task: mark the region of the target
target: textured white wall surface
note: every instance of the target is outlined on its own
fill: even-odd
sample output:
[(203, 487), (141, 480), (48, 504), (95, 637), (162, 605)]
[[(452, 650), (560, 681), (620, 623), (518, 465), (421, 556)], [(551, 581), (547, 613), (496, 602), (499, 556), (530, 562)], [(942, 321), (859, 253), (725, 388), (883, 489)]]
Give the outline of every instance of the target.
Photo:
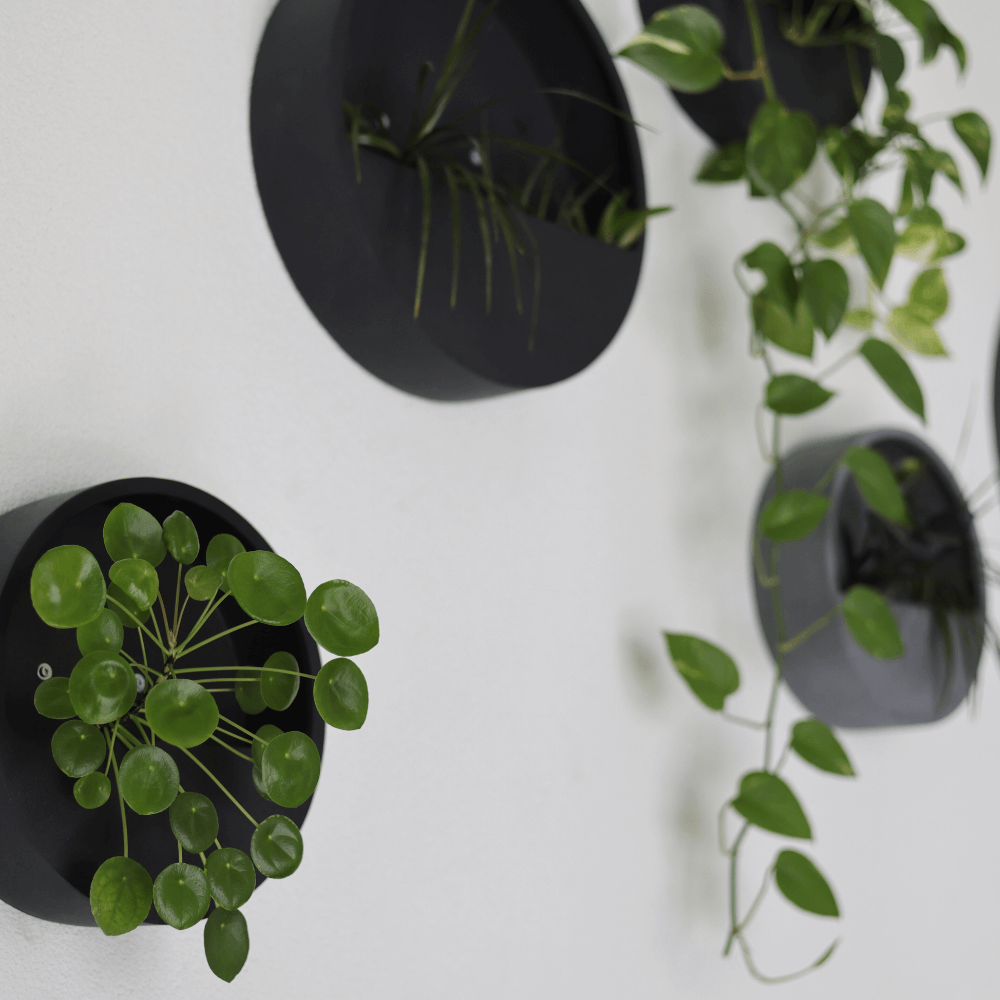
[[(469, 404), (436, 404), (398, 393), (362, 371), (330, 339), (299, 298), (273, 246), (255, 189), (247, 127), (249, 77), (271, 0), (58, 4), (4, 0), (0, 12), (0, 510), (63, 490), (136, 474), (182, 479), (228, 501), (302, 569), (308, 586), (342, 575), (370, 592), (382, 617), (383, 642), (362, 660), (371, 688), (371, 714), (361, 733), (328, 735), (325, 770), (305, 829), (306, 859), (292, 880), (269, 884), (246, 906), (253, 947), (243, 974), (227, 987), (204, 966), (200, 929), (143, 928), (124, 938), (41, 922), (0, 903), (0, 997), (11, 998), (335, 997), (351, 1000), (550, 998), (746, 998), (765, 994), (734, 957), (723, 962), (726, 868), (714, 845), (716, 810), (760, 756), (756, 734), (729, 728), (699, 705), (667, 664), (660, 629), (702, 632), (733, 651), (745, 673), (734, 711), (760, 714), (770, 674), (749, 593), (746, 545), (755, 495), (765, 471), (752, 430), (761, 372), (746, 356), (746, 315), (730, 262), (763, 237), (787, 238), (782, 219), (734, 189), (701, 189), (689, 181), (708, 145), (660, 86), (629, 65), (621, 70), (640, 121), (651, 200), (678, 206), (653, 226), (636, 303), (614, 344), (588, 371), (560, 386)], [(1000, 923), (1000, 684), (985, 660), (977, 718), (964, 709), (937, 726), (844, 735), (861, 777), (842, 781), (791, 762), (787, 768), (818, 833), (810, 852), (835, 883), (845, 916), (837, 926), (770, 899), (752, 932), (760, 965), (773, 972), (796, 968), (841, 934), (841, 952), (817, 975), (777, 992), (801, 998), (996, 996)], [(941, 325), (953, 358), (916, 364), (928, 397), (931, 439), (950, 461), (968, 412), (975, 418), (960, 478), (969, 489), (995, 466), (988, 405), (999, 298), (1000, 188), (940, 199), (971, 246), (949, 266), (954, 305)], [(1000, 124), (1000, 21), (986, 0), (951, 0), (944, 12), (973, 50), (968, 81), (957, 85), (948, 54), (913, 85), (925, 112), (978, 107)], [(876, 425), (916, 426), (861, 368), (836, 376), (837, 399), (791, 436)], [(609, 46), (623, 45), (640, 23), (632, 0), (588, 0)], [(781, 841), (755, 833), (748, 851), (748, 872), (766, 864)], [(981, 521), (983, 543), (996, 552), (997, 521)], [(801, 711), (787, 693), (779, 706), (783, 725)]]

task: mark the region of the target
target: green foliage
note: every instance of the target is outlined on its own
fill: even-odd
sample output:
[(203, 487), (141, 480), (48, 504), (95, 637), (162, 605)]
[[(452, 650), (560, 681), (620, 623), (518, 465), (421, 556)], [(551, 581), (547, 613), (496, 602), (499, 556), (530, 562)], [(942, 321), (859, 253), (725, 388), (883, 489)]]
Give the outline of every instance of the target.
[(775, 375), (767, 385), (765, 396), (766, 404), (774, 413), (785, 415), (799, 415), (815, 410), (827, 402), (834, 394), (811, 379), (794, 374)]
[(829, 506), (829, 498), (813, 492), (802, 490), (786, 490), (775, 496), (763, 509), (759, 522), (761, 533), (771, 541), (782, 543), (796, 541), (811, 534), (825, 517)]
[(212, 852), (208, 855), (205, 871), (211, 896), (219, 906), (229, 910), (235, 910), (244, 905), (250, 898), (256, 885), (256, 877), (251, 859), (243, 852), (234, 848), (223, 848)]
[(861, 495), (870, 508), (887, 520), (903, 527), (910, 527), (910, 520), (904, 497), (891, 467), (885, 458), (878, 452), (871, 448), (856, 446), (847, 450), (844, 456), (844, 463), (851, 472)]
[(321, 647), (338, 656), (356, 656), (368, 651), (379, 642), (379, 625), (377, 613), (373, 604), (364, 591), (345, 580), (332, 580), (318, 586), (309, 597), (305, 608), (305, 624), (311, 636)]
[(199, 535), (193, 522), (185, 513), (176, 510), (163, 521), (163, 541), (169, 553), (178, 564), (188, 565), (194, 562), (200, 551)]
[(277, 626), (287, 626), (300, 619), (306, 609), (306, 590), (299, 573), (290, 563), (273, 553), (266, 551), (237, 553), (228, 565), (227, 578), (233, 596), (242, 609), (252, 618), (265, 624)]
[(159, 579), (155, 568), (143, 559), (126, 559), (114, 563), (109, 570), (109, 576), (112, 582), (125, 593), (139, 610), (145, 611), (151, 608), (159, 591)]
[(212, 736), (219, 724), (219, 710), (213, 696), (195, 681), (185, 678), (174, 678), (164, 680), (155, 685), (145, 699), (146, 720), (156, 736), (177, 747), (190, 748), (202, 744)]
[(860, 349), (861, 354), (899, 400), (924, 421), (925, 417), (924, 399), (920, 386), (909, 365), (896, 349), (890, 344), (881, 340), (870, 338), (864, 342)]
[(231, 982), (241, 970), (249, 952), (249, 937), (246, 921), (242, 913), (237, 910), (216, 909), (209, 916), (204, 928), (204, 946), (206, 959), (210, 968), (215, 975), (226, 982)]
[(950, 122), (956, 135), (964, 144), (977, 162), (984, 181), (988, 171), (991, 145), (991, 132), (987, 123), (978, 113), (970, 111), (953, 116)]
[(40, 684), (34, 694), (34, 707), (39, 714), (47, 718), (59, 720), (73, 718), (77, 714), (69, 695), (69, 678), (63, 677), (51, 677)]
[(107, 517), (103, 530), (104, 543), (108, 554), (115, 562), (128, 559), (142, 559), (156, 567), (162, 562), (166, 554), (162, 528), (153, 516), (143, 509), (131, 503), (121, 503), (116, 506)]
[(840, 607), (846, 624), (853, 638), (863, 649), (876, 658), (890, 660), (900, 658), (905, 651), (895, 618), (885, 600), (877, 591), (862, 585), (854, 585), (846, 594)]
[(732, 658), (717, 646), (695, 636), (670, 633), (664, 633), (669, 653), (676, 669), (695, 695), (710, 709), (720, 712), (724, 707), (725, 698), (737, 690), (740, 682), (739, 672)]
[(314, 698), (317, 710), (327, 724), (342, 730), (355, 730), (361, 728), (367, 716), (369, 699), (367, 683), (363, 673), (350, 659), (340, 658), (329, 661), (322, 667), (314, 683)]
[(293, 874), (301, 862), (303, 851), (303, 841), (298, 828), (292, 820), (280, 813), (266, 818), (254, 832), (251, 842), (251, 856), (258, 870), (268, 878), (284, 878)]
[(844, 317), (849, 297), (849, 282), (845, 270), (838, 262), (828, 259), (814, 261), (805, 261), (802, 265), (802, 274), (800, 288), (801, 294), (816, 324), (828, 339), (837, 331)]
[(266, 746), (271, 739), (282, 734), (283, 730), (271, 724), (265, 724), (258, 728), (255, 739), (252, 744), (252, 754), (254, 766), (259, 769), (262, 764), (263, 753)]
[(215, 536), (209, 541), (206, 551), (206, 561), (209, 568), (216, 571), (221, 578), (220, 589), (228, 593), (229, 587), (227, 576), (230, 563), (235, 556), (245, 552), (245, 546), (233, 535), (224, 533)]
[(164, 922), (178, 929), (185, 929), (193, 926), (206, 916), (211, 900), (206, 874), (202, 869), (186, 863), (176, 863), (170, 865), (159, 874), (153, 885), (153, 901), (157, 912)]
[(847, 219), (850, 231), (867, 265), (873, 281), (879, 289), (884, 285), (892, 260), (896, 242), (895, 225), (891, 213), (880, 203), (870, 198), (866, 198), (852, 203), (848, 208)]
[(63, 773), (71, 777), (81, 777), (96, 771), (105, 761), (107, 753), (107, 745), (101, 731), (94, 726), (77, 720), (71, 720), (61, 724), (53, 735), (51, 742), (52, 753), (56, 764)]
[(778, 100), (770, 100), (761, 105), (752, 121), (746, 144), (746, 163), (748, 176), (762, 189), (772, 195), (780, 195), (804, 175), (815, 157), (818, 136), (814, 121), (806, 113), (789, 111)]
[(802, 909), (821, 916), (839, 917), (839, 909), (829, 884), (811, 861), (800, 853), (788, 850), (779, 853), (774, 866), (775, 882), (782, 894), (792, 903)]
[(696, 176), (697, 180), (707, 183), (729, 183), (742, 180), (746, 175), (745, 143), (731, 143), (707, 154)]
[(168, 809), (176, 799), (179, 787), (179, 771), (172, 757), (160, 747), (150, 746), (139, 746), (128, 751), (121, 763), (119, 771), (119, 782), (125, 802), (139, 815), (152, 815)]
[(100, 652), (86, 654), (74, 667), (69, 678), (68, 693), (76, 713), (83, 721), (92, 725), (99, 725), (112, 722), (126, 713), (134, 704), (137, 692), (137, 685), (134, 673), (119, 657)]
[(36, 612), (45, 623), (56, 628), (76, 628), (85, 625), (99, 615), (105, 603), (106, 587), (103, 575), (97, 562), (89, 551), (77, 545), (64, 545), (49, 550), (36, 563), (31, 574), (30, 591), (32, 604)]
[(184, 583), (187, 594), (193, 600), (202, 602), (211, 600), (222, 586), (223, 577), (219, 571), (207, 566), (194, 566), (184, 575)]
[(238, 674), (235, 684), (235, 697), (242, 710), (249, 715), (260, 714), (268, 707), (263, 695), (261, 679), (261, 675), (258, 671), (244, 670)]
[(819, 769), (838, 775), (854, 776), (855, 772), (845, 751), (829, 727), (819, 719), (812, 718), (800, 721), (793, 726), (790, 746), (801, 758)]
[(74, 783), (73, 790), (74, 798), (81, 807), (87, 809), (95, 809), (105, 804), (111, 796), (111, 781), (105, 774), (95, 771), (81, 777)]
[(124, 640), (124, 630), (120, 620), (112, 611), (103, 608), (93, 620), (77, 628), (76, 635), (78, 647), (82, 655), (94, 652), (104, 652), (110, 654), (120, 653)]
[(803, 839), (811, 839), (812, 835), (808, 821), (796, 797), (787, 784), (775, 774), (768, 772), (750, 772), (741, 779), (739, 795), (731, 802), (733, 808), (752, 824), (765, 830), (786, 836)]
[(308, 735), (297, 731), (291, 731), (271, 738), (262, 755), (261, 770), (264, 786), (270, 798), (275, 804), (287, 808), (295, 808), (301, 805), (313, 794), (320, 775), (320, 756), (315, 744)]
[(137, 928), (148, 916), (153, 898), (153, 883), (148, 873), (139, 863), (127, 857), (117, 856), (108, 859), (99, 867), (93, 878), (90, 889), (90, 902), (93, 915), (100, 929), (108, 936), (124, 934)]
[(289, 652), (279, 651), (271, 655), (265, 662), (263, 671), (260, 676), (260, 687), (262, 698), (266, 706), (275, 710), (282, 711), (290, 707), (298, 693), (300, 685), (299, 666), (295, 657)]
[(207, 850), (219, 835), (219, 819), (214, 805), (208, 797), (202, 794), (193, 792), (180, 792), (169, 807), (169, 820), (172, 833), (186, 851), (197, 854)]

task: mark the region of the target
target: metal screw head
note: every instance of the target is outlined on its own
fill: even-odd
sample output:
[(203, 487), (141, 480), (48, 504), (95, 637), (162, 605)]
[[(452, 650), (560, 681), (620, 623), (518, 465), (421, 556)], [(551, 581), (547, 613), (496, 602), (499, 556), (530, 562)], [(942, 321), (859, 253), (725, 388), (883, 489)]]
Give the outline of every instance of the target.
[(388, 130), (390, 128), (391, 122), (389, 115), (383, 112), (380, 117), (381, 124), (384, 130)]
[(482, 157), (480, 151), (474, 147), (469, 151), (469, 160), (472, 165), (478, 168), (482, 166)]
[(140, 694), (144, 692), (146, 684), (144, 676), (140, 672), (135, 672), (135, 675), (137, 687), (137, 692)]
[(53, 675), (53, 671), (51, 666), (47, 663), (41, 663), (37, 669), (37, 676), (42, 680), (49, 680)]

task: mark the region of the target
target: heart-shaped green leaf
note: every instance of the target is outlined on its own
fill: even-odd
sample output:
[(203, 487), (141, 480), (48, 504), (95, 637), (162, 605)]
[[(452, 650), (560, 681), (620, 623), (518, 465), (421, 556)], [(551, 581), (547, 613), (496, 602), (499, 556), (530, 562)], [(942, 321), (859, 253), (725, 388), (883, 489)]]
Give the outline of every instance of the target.
[(375, 607), (364, 591), (345, 580), (332, 580), (318, 586), (309, 597), (305, 612), (305, 623), (310, 634), (321, 647), (338, 656), (350, 656), (359, 655), (373, 648), (379, 640), (379, 623)]
[(728, 144), (709, 153), (705, 158), (696, 176), (696, 180), (707, 183), (725, 183), (734, 182), (742, 179), (746, 176), (745, 153), (745, 143), (736, 142)]
[(137, 608), (142, 611), (148, 610), (153, 604), (159, 591), (159, 579), (155, 568), (143, 559), (126, 559), (114, 563), (109, 570), (109, 576), (113, 584), (126, 594)]
[(76, 665), (70, 675), (68, 689), (70, 698), (77, 715), (85, 722), (95, 726), (113, 721), (126, 713), (134, 704), (137, 692), (137, 685), (134, 671), (116, 656), (100, 652), (86, 654)]
[(133, 810), (141, 815), (151, 815), (167, 810), (177, 797), (179, 785), (179, 771), (172, 757), (160, 747), (150, 746), (141, 746), (128, 750), (119, 768), (119, 783), (125, 801)]
[(747, 171), (750, 177), (765, 191), (773, 195), (782, 193), (806, 173), (815, 155), (818, 137), (816, 126), (810, 115), (800, 112), (789, 112), (778, 100), (771, 100), (762, 104), (756, 113), (751, 124), (746, 147)]
[(84, 809), (95, 809), (105, 804), (109, 799), (111, 792), (111, 783), (109, 777), (98, 771), (80, 777), (74, 784), (73, 789), (74, 796), (78, 804)]
[(234, 687), (235, 697), (242, 710), (248, 715), (255, 715), (264, 711), (267, 707), (263, 697), (259, 672), (255, 670), (242, 670), (238, 672)]
[(884, 285), (892, 259), (896, 241), (896, 234), (892, 214), (876, 200), (866, 198), (851, 203), (848, 207), (848, 221), (851, 232), (868, 267), (874, 282), (880, 288)]
[(911, 351), (925, 356), (938, 357), (947, 356), (947, 351), (934, 327), (925, 320), (922, 316), (906, 306), (892, 309), (887, 325), (891, 333), (898, 342)]
[(234, 598), (243, 610), (253, 619), (274, 626), (290, 625), (302, 617), (306, 606), (306, 591), (301, 576), (291, 563), (272, 552), (265, 551), (242, 552), (233, 557), (228, 568), (228, 582)]
[(839, 910), (833, 893), (826, 880), (811, 861), (803, 855), (797, 852), (786, 850), (779, 853), (774, 866), (775, 880), (779, 889), (788, 900), (803, 910), (822, 916), (839, 917)]
[(742, 777), (739, 794), (732, 802), (732, 807), (751, 823), (763, 829), (783, 835), (804, 839), (811, 839), (810, 826), (795, 795), (784, 781), (775, 775), (767, 772), (751, 772)]
[(762, 534), (772, 541), (780, 543), (792, 542), (808, 536), (817, 528), (824, 518), (829, 507), (829, 499), (812, 491), (800, 490), (787, 490), (777, 495), (766, 505), (761, 514), (759, 525)]
[(150, 609), (140, 609), (124, 591), (111, 581), (107, 588), (108, 609), (117, 617), (124, 628), (137, 628), (148, 620), (150, 616)]
[(284, 815), (276, 814), (265, 819), (254, 832), (251, 842), (251, 855), (258, 870), (268, 878), (284, 878), (295, 872), (301, 862), (303, 851), (303, 842), (299, 829), (293, 821)]
[(208, 566), (218, 572), (222, 580), (220, 587), (224, 592), (229, 593), (229, 587), (227, 576), (229, 565), (234, 556), (246, 551), (242, 542), (234, 536), (229, 534), (218, 534), (209, 541), (206, 551), (206, 561)]
[(106, 597), (105, 580), (97, 561), (87, 549), (76, 545), (63, 545), (49, 550), (40, 557), (33, 569), (30, 582), (31, 601), (36, 612), (45, 623), (55, 628), (77, 628), (93, 620), (103, 608)]
[(784, 415), (799, 415), (817, 409), (835, 395), (812, 380), (795, 374), (781, 374), (773, 377), (767, 385), (765, 398), (766, 404), (773, 412)]
[(846, 753), (828, 725), (817, 719), (808, 719), (796, 723), (792, 731), (791, 747), (801, 758), (819, 769), (838, 775), (854, 776), (855, 772)]
[(118, 615), (104, 607), (92, 621), (77, 628), (76, 634), (77, 644), (82, 656), (94, 652), (103, 652), (113, 655), (120, 652), (124, 641), (124, 630)]
[(991, 134), (989, 126), (979, 114), (969, 111), (954, 116), (951, 120), (952, 127), (959, 139), (963, 142), (975, 159), (979, 167), (984, 180), (988, 171), (991, 146)]
[(206, 922), (204, 932), (204, 944), (206, 959), (211, 970), (217, 977), (227, 982), (232, 982), (245, 963), (249, 950), (249, 937), (245, 917), (237, 910), (216, 909), (209, 916)]
[(803, 299), (796, 303), (794, 315), (788, 313), (784, 307), (769, 298), (769, 288), (757, 293), (752, 302), (752, 311), (754, 326), (766, 339), (787, 351), (806, 357), (812, 357), (814, 345), (814, 331), (812, 318)]
[(883, 34), (875, 34), (875, 48), (877, 64), (885, 82), (887, 88), (891, 91), (902, 76), (905, 69), (905, 57), (902, 49), (898, 42), (890, 36)]
[(170, 744), (184, 748), (194, 747), (208, 740), (217, 728), (219, 720), (218, 707), (212, 695), (196, 682), (183, 678), (174, 678), (155, 684), (145, 699), (146, 720), (156, 735)]
[(230, 910), (236, 910), (250, 899), (256, 885), (256, 877), (251, 859), (243, 852), (234, 848), (223, 848), (209, 853), (205, 867), (210, 893), (220, 907)]
[(39, 714), (50, 719), (71, 719), (77, 714), (69, 695), (69, 678), (63, 677), (51, 677), (40, 684), (36, 689), (34, 696), (34, 705)]
[(857, 446), (847, 449), (843, 461), (852, 474), (861, 495), (870, 508), (887, 520), (905, 527), (911, 526), (906, 503), (891, 467), (885, 458), (872, 448)]
[(119, 503), (106, 518), (103, 530), (105, 547), (112, 560), (142, 559), (157, 567), (166, 555), (162, 529), (158, 521), (144, 509), (130, 503)]
[(275, 710), (282, 711), (289, 708), (297, 695), (300, 686), (299, 667), (296, 658), (289, 652), (280, 651), (272, 654), (264, 664), (264, 670), (260, 677), (260, 682), (263, 699), (267, 706)]
[(180, 511), (175, 511), (163, 521), (163, 540), (167, 549), (176, 562), (183, 565), (188, 565), (194, 562), (200, 550), (200, 544), (198, 534), (193, 522), (187, 515)]
[(53, 735), (51, 742), (52, 753), (58, 768), (71, 777), (81, 777), (97, 770), (105, 762), (107, 753), (107, 743), (101, 731), (94, 726), (77, 720), (71, 720), (60, 725)]
[(153, 892), (153, 881), (141, 864), (129, 858), (119, 856), (110, 858), (99, 867), (93, 878), (90, 889), (90, 902), (92, 912), (98, 925), (105, 934), (111, 936), (127, 933), (142, 924), (148, 915), (152, 904)]
[(283, 730), (271, 724), (264, 724), (257, 731), (256, 737), (252, 744), (252, 755), (255, 768), (261, 769), (264, 750), (269, 741), (275, 737), (283, 734)]
[(219, 829), (219, 819), (214, 805), (208, 797), (200, 793), (192, 792), (182, 792), (174, 799), (169, 811), (169, 820), (172, 833), (186, 851), (196, 854), (206, 851), (218, 837)]
[(211, 899), (206, 875), (202, 869), (186, 863), (173, 863), (163, 870), (154, 882), (153, 899), (156, 911), (164, 922), (178, 929), (186, 929), (200, 921), (207, 913)]
[(213, 598), (222, 585), (222, 576), (217, 570), (207, 566), (194, 566), (185, 574), (184, 582), (187, 593), (192, 600), (199, 601), (207, 601)]
[(314, 700), (319, 714), (327, 724), (342, 730), (355, 730), (361, 728), (367, 716), (369, 697), (367, 682), (362, 672), (352, 660), (339, 658), (330, 661), (322, 667), (314, 683)]
[(849, 297), (849, 282), (845, 269), (837, 262), (830, 259), (807, 261), (802, 266), (800, 285), (800, 292), (808, 307), (811, 316), (827, 338), (833, 335), (843, 320)]
[(923, 420), (925, 419), (924, 400), (921, 388), (907, 362), (891, 344), (881, 340), (870, 338), (860, 347), (860, 352), (883, 381), (899, 400)]
[(848, 591), (841, 605), (841, 611), (848, 629), (858, 645), (874, 657), (885, 660), (896, 659), (904, 655), (905, 650), (896, 621), (885, 599), (876, 591), (863, 585), (855, 585)]
[(794, 311), (798, 295), (798, 285), (793, 268), (785, 252), (773, 242), (763, 242), (743, 256), (743, 262), (748, 268), (762, 272), (765, 276), (769, 299), (782, 307), (790, 314)]
[(724, 707), (725, 698), (737, 690), (740, 682), (738, 669), (730, 656), (718, 647), (702, 639), (691, 635), (664, 633), (670, 655), (677, 670), (697, 697), (710, 709), (718, 711)]
[(261, 772), (264, 786), (269, 796), (277, 805), (287, 808), (294, 808), (302, 804), (313, 794), (319, 778), (321, 763), (319, 752), (314, 742), (303, 732), (291, 731), (271, 739), (262, 756)]

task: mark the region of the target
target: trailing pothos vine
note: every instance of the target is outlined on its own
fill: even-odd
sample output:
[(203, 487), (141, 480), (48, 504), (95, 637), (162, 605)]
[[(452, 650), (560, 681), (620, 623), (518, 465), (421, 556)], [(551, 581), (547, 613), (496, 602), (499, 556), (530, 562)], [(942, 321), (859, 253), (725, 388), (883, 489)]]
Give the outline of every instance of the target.
[[(838, 604), (798, 635), (788, 635), (784, 626), (780, 546), (806, 537), (825, 520), (830, 502), (824, 491), (838, 467), (847, 466), (867, 504), (893, 531), (907, 533), (911, 523), (901, 483), (912, 469), (892, 466), (872, 448), (851, 447), (811, 490), (787, 489), (782, 476), (782, 421), (815, 411), (834, 396), (827, 380), (845, 365), (862, 358), (906, 407), (925, 420), (923, 393), (905, 355), (941, 356), (947, 353), (935, 325), (947, 309), (949, 296), (941, 261), (964, 248), (963, 238), (947, 228), (931, 197), (939, 175), (962, 191), (963, 183), (956, 160), (928, 137), (943, 117), (913, 118), (910, 97), (900, 84), (907, 66), (902, 43), (918, 42), (925, 64), (949, 47), (964, 72), (966, 49), (926, 0), (782, 0), (777, 4), (783, 37), (797, 46), (845, 45), (857, 104), (865, 99), (866, 82), (860, 78), (858, 50), (867, 49), (886, 86), (887, 100), (877, 122), (864, 107), (851, 127), (819, 129), (810, 115), (786, 108), (776, 93), (764, 44), (758, 0), (744, 0), (756, 58), (751, 67), (729, 67), (722, 58), (723, 28), (710, 12), (698, 6), (676, 6), (658, 12), (622, 53), (681, 92), (704, 92), (724, 80), (760, 80), (765, 94), (745, 140), (710, 153), (697, 177), (705, 183), (748, 181), (751, 196), (769, 198), (784, 210), (795, 232), (790, 247), (764, 241), (738, 260), (735, 275), (750, 301), (750, 351), (764, 366), (764, 389), (756, 420), (765, 458), (773, 466), (776, 495), (763, 507), (754, 531), (753, 552), (758, 581), (771, 593), (777, 643), (772, 684), (763, 720), (738, 719), (724, 712), (725, 699), (739, 687), (740, 675), (732, 658), (718, 646), (691, 635), (667, 633), (668, 650), (676, 668), (702, 702), (725, 717), (760, 730), (764, 742), (760, 769), (743, 775), (738, 791), (720, 813), (721, 847), (729, 862), (729, 927), (724, 954), (738, 944), (751, 975), (766, 982), (784, 981), (816, 968), (832, 955), (836, 942), (808, 966), (788, 975), (765, 976), (754, 963), (747, 932), (772, 882), (789, 901), (804, 910), (827, 917), (840, 916), (835, 894), (812, 860), (794, 850), (781, 850), (748, 907), (740, 898), (739, 851), (754, 827), (805, 841), (813, 834), (804, 810), (780, 772), (790, 753), (831, 774), (854, 776), (850, 760), (829, 726), (814, 717), (796, 723), (780, 752), (774, 717), (784, 657), (840, 615), (858, 645), (875, 657), (894, 660), (905, 652), (892, 611), (880, 591), (864, 585), (851, 586)], [(979, 113), (966, 111), (946, 118), (985, 178), (990, 158), (991, 131)], [(806, 375), (782, 370), (781, 351), (812, 361), (817, 333), (843, 350), (827, 368)], [(798, 183), (820, 156), (839, 180), (837, 196), (824, 205), (812, 201)], [(904, 300), (894, 300), (886, 289), (886, 278), (898, 256), (919, 264)], [(853, 309), (849, 274), (833, 254), (861, 256), (866, 273), (863, 303)], [(872, 182), (889, 174), (899, 176), (899, 197), (890, 208), (871, 194)], [(735, 834), (726, 829), (734, 813), (740, 822)]]

